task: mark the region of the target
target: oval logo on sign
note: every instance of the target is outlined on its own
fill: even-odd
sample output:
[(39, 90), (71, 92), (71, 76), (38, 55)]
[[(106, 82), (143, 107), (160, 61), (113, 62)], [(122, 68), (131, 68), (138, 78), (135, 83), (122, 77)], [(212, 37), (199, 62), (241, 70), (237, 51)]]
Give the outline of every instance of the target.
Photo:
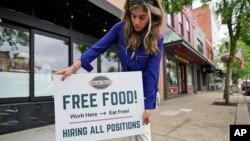
[(112, 84), (112, 80), (111, 80), (105, 76), (97, 76), (93, 78), (89, 83), (89, 86), (90, 84), (93, 88), (100, 89), (104, 89), (111, 85)]

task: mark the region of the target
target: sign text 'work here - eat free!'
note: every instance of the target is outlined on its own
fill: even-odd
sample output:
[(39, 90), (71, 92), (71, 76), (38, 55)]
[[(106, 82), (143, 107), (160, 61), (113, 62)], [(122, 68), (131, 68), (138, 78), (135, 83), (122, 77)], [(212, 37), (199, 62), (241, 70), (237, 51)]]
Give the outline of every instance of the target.
[(61, 82), (61, 75), (54, 75), (54, 81), (55, 115), (56, 141), (65, 141), (100, 140), (142, 134), (144, 131), (142, 123), (144, 108), (144, 101), (142, 81), (142, 76), (141, 72), (122, 72), (118, 73), (98, 73), (76, 74), (72, 75)]

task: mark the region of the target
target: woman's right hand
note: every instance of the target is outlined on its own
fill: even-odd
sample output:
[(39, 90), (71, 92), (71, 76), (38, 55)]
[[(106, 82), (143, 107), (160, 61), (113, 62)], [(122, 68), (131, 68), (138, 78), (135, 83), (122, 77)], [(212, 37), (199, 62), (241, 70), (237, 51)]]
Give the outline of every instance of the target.
[(66, 79), (66, 77), (70, 77), (69, 76), (76, 73), (77, 71), (81, 66), (81, 62), (82, 61), (78, 60), (74, 62), (71, 66), (64, 69), (60, 71), (56, 72), (52, 74), (52, 81), (53, 79), (53, 75), (62, 75), (62, 81)]
[(67, 77), (68, 77), (76, 72), (76, 68), (75, 70), (74, 66), (69, 66), (71, 67), (68, 67), (60, 71), (56, 72), (53, 74), (52, 75), (52, 81), (53, 79), (53, 75), (62, 75), (62, 80), (63, 82), (66, 78)]

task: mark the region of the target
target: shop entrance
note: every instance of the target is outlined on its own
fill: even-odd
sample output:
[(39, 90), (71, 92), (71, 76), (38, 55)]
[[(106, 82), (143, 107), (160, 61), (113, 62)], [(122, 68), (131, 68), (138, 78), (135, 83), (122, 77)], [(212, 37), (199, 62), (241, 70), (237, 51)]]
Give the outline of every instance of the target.
[(197, 73), (197, 90), (200, 91), (201, 91), (201, 80), (200, 82), (201, 78), (200, 80), (200, 74), (201, 72), (198, 68)]
[(181, 63), (179, 63), (179, 90), (181, 91), (178, 91), (182, 94), (186, 94), (187, 92), (187, 80), (186, 69), (186, 65)]

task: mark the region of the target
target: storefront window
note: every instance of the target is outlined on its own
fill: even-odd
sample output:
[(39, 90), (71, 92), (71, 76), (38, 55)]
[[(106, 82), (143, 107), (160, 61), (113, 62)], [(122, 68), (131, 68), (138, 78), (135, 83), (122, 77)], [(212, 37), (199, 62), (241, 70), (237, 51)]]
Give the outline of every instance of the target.
[(187, 86), (192, 86), (193, 85), (192, 82), (192, 69), (189, 65), (187, 68)]
[(177, 85), (177, 67), (176, 62), (173, 61), (169, 59), (166, 60), (167, 66), (166, 64), (167, 68), (166, 67), (167, 74), (166, 74), (167, 76), (167, 81), (168, 85)]
[(35, 73), (35, 96), (52, 96), (53, 94), (53, 87), (51, 77), (52, 72), (58, 71), (68, 66), (69, 62), (68, 57), (69, 59), (68, 52), (69, 42), (65, 40), (62, 40), (45, 36), (37, 34), (35, 34), (34, 48), (35, 52), (34, 54), (35, 60), (35, 69), (34, 67)]
[[(81, 55), (81, 53), (85, 52), (88, 47), (88, 45), (84, 44), (77, 43), (73, 43), (73, 60), (74, 62), (79, 59), (80, 59)], [(97, 70), (97, 59), (96, 59), (92, 62), (91, 63), (92, 67), (93, 65), (93, 70), (90, 72), (95, 72), (96, 74)], [(86, 73), (87, 71), (85, 69), (81, 68), (76, 72), (79, 73)]]
[(119, 72), (120, 70), (120, 61), (119, 63), (118, 55), (116, 51), (113, 51), (115, 50), (111, 48), (102, 55), (101, 56), (101, 68), (102, 72)]
[(2, 26), (0, 26), (0, 98), (24, 97), (29, 97), (29, 74), (30, 70), (29, 61), (30, 56), (29, 55), (29, 50), (30, 46), (29, 43), (30, 39), (29, 36), (29, 32), (24, 31), (19, 29), (10, 28)]

